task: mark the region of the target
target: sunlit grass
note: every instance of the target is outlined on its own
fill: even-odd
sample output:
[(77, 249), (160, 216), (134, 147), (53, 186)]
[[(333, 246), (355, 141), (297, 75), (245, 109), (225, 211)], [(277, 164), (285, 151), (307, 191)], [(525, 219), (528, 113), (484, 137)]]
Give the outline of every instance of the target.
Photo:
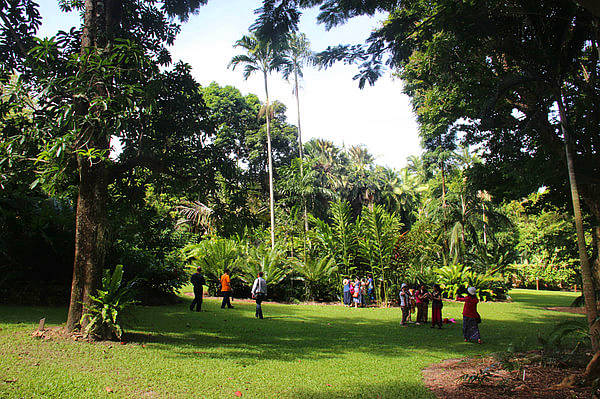
[(4, 376), (0, 384), (0, 398), (64, 397), (69, 398), (111, 397), (228, 398), (238, 391), (246, 398), (399, 398), (427, 398), (432, 396), (422, 384), (421, 368), (443, 359), (479, 355), (506, 349), (510, 345), (528, 348), (535, 347), (537, 332), (546, 332), (559, 321), (577, 316), (545, 310), (546, 306), (567, 306), (577, 294), (560, 292), (543, 292), (513, 290), (513, 303), (485, 303), (480, 305), (483, 346), (462, 342), (460, 323), (462, 304), (445, 302), (444, 317), (455, 317), (459, 323), (440, 331), (424, 326), (400, 327), (400, 309), (350, 309), (339, 306), (264, 305), (266, 320), (254, 319), (254, 304), (234, 301), (235, 309), (222, 311), (217, 300), (205, 300), (205, 312), (197, 313), (188, 311), (189, 300), (176, 306), (138, 307), (127, 344), (92, 344), (61, 340), (41, 341), (30, 336), (39, 318), (46, 316), (48, 324), (56, 326), (65, 321), (66, 309), (0, 306), (0, 368)]

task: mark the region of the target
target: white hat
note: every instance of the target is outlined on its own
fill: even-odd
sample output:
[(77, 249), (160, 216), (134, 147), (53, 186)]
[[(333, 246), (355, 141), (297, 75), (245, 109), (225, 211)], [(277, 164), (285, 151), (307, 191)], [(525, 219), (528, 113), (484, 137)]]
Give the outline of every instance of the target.
[(407, 284), (406, 283), (402, 283), (401, 288), (403, 288), (407, 287)]
[(467, 290), (470, 295), (475, 295), (476, 293), (476, 288), (474, 287), (469, 287)]

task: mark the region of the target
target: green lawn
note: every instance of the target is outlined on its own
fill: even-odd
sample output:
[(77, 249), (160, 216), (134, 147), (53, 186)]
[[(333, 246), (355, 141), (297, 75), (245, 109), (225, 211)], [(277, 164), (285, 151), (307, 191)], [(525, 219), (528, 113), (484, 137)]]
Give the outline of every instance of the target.
[(460, 318), (462, 303), (445, 303), (444, 317), (456, 317), (459, 323), (440, 331), (424, 326), (399, 327), (400, 309), (350, 309), (338, 306), (264, 305), (266, 320), (254, 319), (253, 304), (234, 301), (235, 309), (222, 311), (216, 301), (204, 301), (207, 312), (193, 313), (188, 310), (189, 300), (176, 306), (137, 307), (129, 343), (125, 345), (94, 344), (66, 341), (40, 341), (30, 336), (39, 319), (45, 316), (51, 326), (65, 322), (65, 309), (55, 308), (0, 306), (0, 398), (90, 398), (94, 397), (177, 398), (235, 398), (234, 392), (240, 391), (243, 398), (432, 398), (421, 382), (421, 368), (443, 359), (479, 355), (506, 349), (512, 344), (524, 349), (536, 346), (536, 333), (550, 330), (559, 321), (576, 316), (544, 310), (545, 306), (567, 306), (577, 294), (513, 290), (513, 303), (481, 303), (483, 346), (462, 342)]

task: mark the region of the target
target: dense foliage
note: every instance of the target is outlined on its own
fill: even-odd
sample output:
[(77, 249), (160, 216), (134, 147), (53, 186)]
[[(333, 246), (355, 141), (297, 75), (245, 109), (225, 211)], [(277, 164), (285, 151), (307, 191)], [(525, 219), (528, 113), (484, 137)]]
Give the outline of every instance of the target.
[[(533, 5), (514, 14), (504, 1), (466, 3), (457, 8), (442, 0), (431, 3), (363, 2), (362, 6), (327, 1), (320, 17), (330, 28), (355, 15), (389, 11), (388, 21), (370, 37), (371, 46), (342, 46), (328, 49), (315, 58), (323, 65), (339, 60), (362, 63), (359, 84), (372, 83), (382, 72), (384, 53), (390, 56), (389, 63), (404, 80), (416, 110), (426, 153), (410, 158), (406, 167), (398, 171), (377, 164), (366, 147), (342, 147), (321, 138), (302, 143), (298, 129), (285, 119), (286, 105), (214, 83), (202, 88), (193, 78), (189, 65), (171, 62), (166, 46), (173, 41), (179, 29), (172, 16), (184, 20), (204, 2), (169, 2), (144, 8), (132, 3), (114, 31), (86, 48), (86, 26), (46, 39), (34, 38), (40, 20), (33, 2), (11, 3), (10, 22), (22, 27), (18, 44), (4, 40), (15, 32), (7, 25), (1, 25), (0, 174), (0, 292), (12, 301), (64, 304), (68, 299), (71, 276), (83, 273), (84, 281), (98, 279), (100, 270), (125, 265), (124, 280), (137, 282), (132, 292), (145, 304), (176, 299), (175, 292), (187, 281), (191, 267), (202, 266), (211, 293), (217, 294), (219, 277), (225, 268), (231, 269), (234, 293), (243, 297), (257, 272), (264, 272), (273, 298), (281, 300), (338, 300), (343, 277), (373, 275), (376, 298), (381, 303), (395, 302), (400, 284), (440, 283), (447, 298), (464, 293), (469, 285), (477, 286), (483, 299), (504, 299), (510, 284), (564, 289), (580, 282), (574, 229), (565, 200), (567, 177), (559, 163), (563, 131), (555, 107), (559, 98), (568, 107), (569, 128), (580, 133), (574, 142), (588, 215), (594, 216), (598, 108), (590, 107), (597, 95), (597, 39), (591, 40), (588, 17), (575, 3)], [(269, 20), (282, 17), (266, 1), (253, 35), (246, 36), (235, 44), (247, 53), (232, 59), (232, 65), (243, 65), (246, 77), (260, 71), (265, 79), (281, 69), (285, 78), (294, 77), (296, 94), (302, 66), (314, 59), (303, 36), (279, 36), (294, 25), (295, 14), (268, 39)], [(552, 23), (569, 32), (558, 10), (573, 16), (573, 32), (562, 42)], [(525, 21), (545, 51), (535, 53), (520, 24)], [(280, 1), (291, 10), (324, 2)], [(587, 246), (598, 247), (598, 230), (593, 230)], [(595, 226), (595, 218), (587, 217), (585, 227)], [(568, 54), (582, 61), (574, 68)], [(90, 290), (88, 304), (100, 297)], [(94, 265), (90, 270), (78, 269), (87, 262)], [(137, 19), (133, 10), (141, 11), (145, 18)], [(472, 25), (464, 31), (465, 16)], [(401, 40), (398, 32), (411, 33)]]

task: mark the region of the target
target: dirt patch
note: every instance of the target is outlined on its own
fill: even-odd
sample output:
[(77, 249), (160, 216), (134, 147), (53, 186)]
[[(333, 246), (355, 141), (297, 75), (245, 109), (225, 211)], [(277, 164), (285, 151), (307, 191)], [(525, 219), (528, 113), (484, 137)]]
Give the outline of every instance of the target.
[[(451, 359), (430, 366), (422, 371), (425, 385), (440, 398), (451, 399), (503, 399), (507, 397), (516, 398), (553, 398), (592, 398), (592, 389), (588, 387), (580, 387), (573, 389), (555, 387), (568, 375), (575, 373), (581, 374), (581, 370), (544, 366), (540, 364), (531, 364), (523, 366), (520, 370), (510, 371), (503, 369), (500, 363), (492, 357), (478, 358)], [(478, 381), (472, 382), (461, 380), (461, 376), (474, 376), (487, 371), (489, 376)]]
[(553, 311), (570, 313), (575, 314), (586, 314), (585, 307), (547, 307), (544, 309)]

